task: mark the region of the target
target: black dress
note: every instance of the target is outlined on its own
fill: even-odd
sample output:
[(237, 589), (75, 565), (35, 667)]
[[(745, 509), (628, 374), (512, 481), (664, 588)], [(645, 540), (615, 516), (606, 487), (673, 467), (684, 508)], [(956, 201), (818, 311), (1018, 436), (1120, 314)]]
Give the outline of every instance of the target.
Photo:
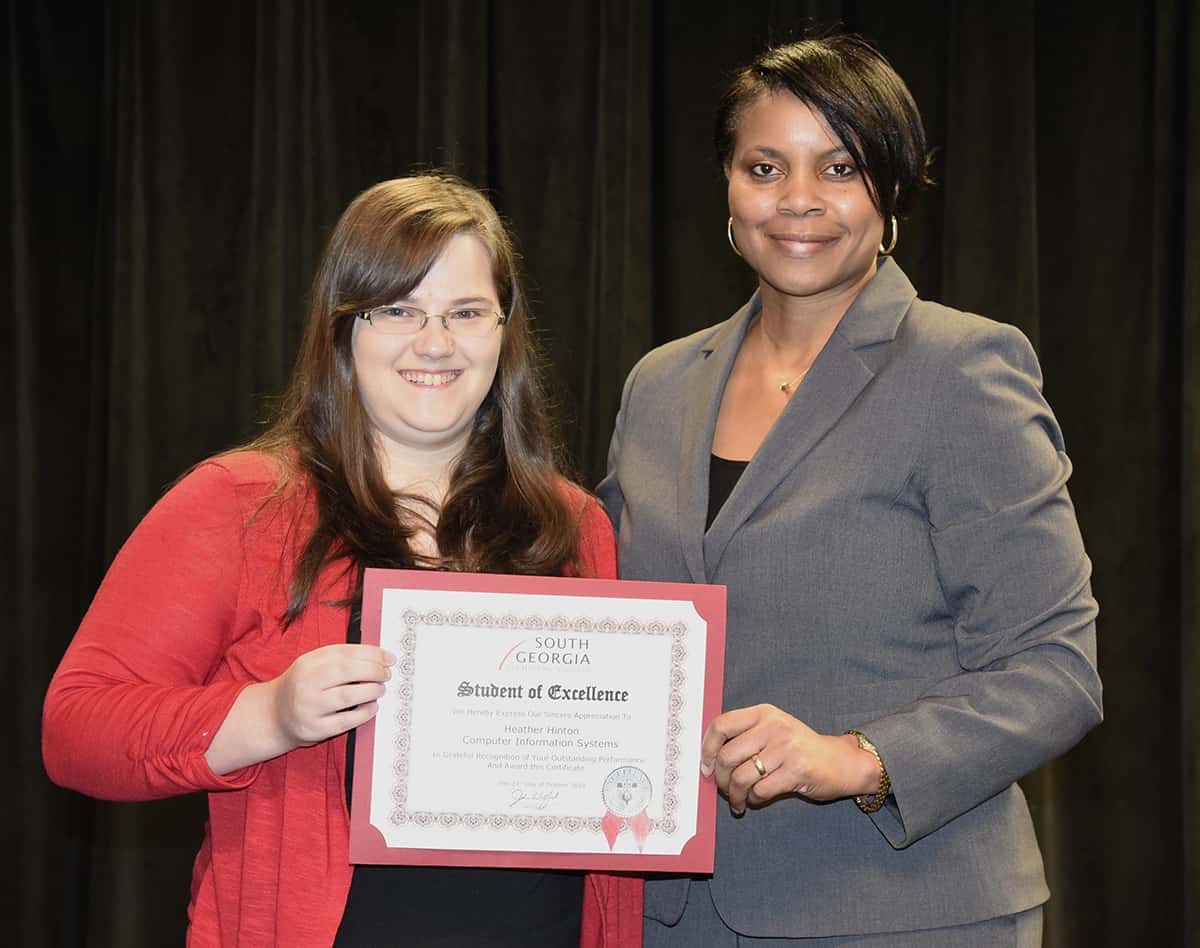
[(750, 461), (724, 459), (714, 454), (710, 456), (709, 488), (708, 503), (705, 531), (709, 528)]

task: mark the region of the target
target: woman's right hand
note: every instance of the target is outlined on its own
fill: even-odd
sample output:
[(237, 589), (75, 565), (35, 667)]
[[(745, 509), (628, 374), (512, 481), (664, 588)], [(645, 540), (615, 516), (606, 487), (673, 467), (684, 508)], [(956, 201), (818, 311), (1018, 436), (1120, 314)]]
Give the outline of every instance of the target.
[(222, 775), (274, 758), (299, 747), (310, 746), (347, 731), (371, 719), (378, 712), (378, 703), (397, 657), (375, 645), (337, 644), (317, 648), (298, 657), (281, 675), (269, 681), (248, 685), (237, 697), (204, 755), (214, 774)]
[(355, 644), (335, 644), (318, 648), (298, 657), (284, 673), (269, 683), (272, 689), (272, 708), (276, 727), (291, 749), (314, 744), (352, 729), (372, 718), (378, 712), (378, 700), (384, 693), (384, 684), (391, 676), (390, 667), (396, 660), (394, 655), (376, 646)]

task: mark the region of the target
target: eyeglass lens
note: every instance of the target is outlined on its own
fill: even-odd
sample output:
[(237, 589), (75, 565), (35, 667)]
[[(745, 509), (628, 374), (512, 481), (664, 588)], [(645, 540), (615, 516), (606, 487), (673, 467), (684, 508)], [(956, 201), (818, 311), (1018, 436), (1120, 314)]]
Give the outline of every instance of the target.
[(431, 320), (440, 320), (444, 328), (455, 335), (474, 336), (484, 335), (493, 330), (501, 319), (500, 314), (488, 310), (476, 308), (464, 308), (437, 314), (427, 314), (416, 308), (387, 306), (373, 309), (363, 314), (373, 326), (382, 332), (400, 335), (417, 333)]

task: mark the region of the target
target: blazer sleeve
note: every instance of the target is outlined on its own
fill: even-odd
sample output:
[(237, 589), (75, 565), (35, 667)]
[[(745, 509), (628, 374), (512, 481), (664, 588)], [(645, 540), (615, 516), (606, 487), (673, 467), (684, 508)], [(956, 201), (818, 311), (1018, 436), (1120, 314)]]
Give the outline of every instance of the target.
[(621, 516), (624, 506), (624, 498), (617, 474), (623, 431), (632, 389), (639, 371), (648, 356), (644, 356), (631, 370), (624, 384), (620, 404), (608, 453), (606, 476), (596, 488), (596, 493), (612, 524), (614, 530), (619, 531)]
[(239, 789), (254, 781), (261, 764), (218, 777), (207, 765), (204, 754), (238, 694), (249, 682), (211, 680), (236, 629), (242, 566), (243, 513), (229, 474), (218, 464), (206, 462), (180, 481), (146, 515), (115, 558), (50, 684), (43, 708), (42, 757), (53, 782), (105, 800), (147, 800), (199, 790)]
[(858, 726), (877, 747), (892, 779), (893, 797), (872, 819), (895, 848), (909, 845), (1012, 784), (1016, 780), (1071, 748), (1101, 719), (1101, 687), (1096, 660), (1095, 621), (1098, 609), (1090, 588), (1090, 568), (1066, 486), (1071, 469), (1059, 427), (1041, 393), (1041, 373), (1031, 346), (1019, 330), (991, 323), (963, 339), (943, 365), (934, 393), (916, 487), (924, 498), (937, 573), (954, 625), (959, 672), (926, 689), (918, 700), (892, 714)]

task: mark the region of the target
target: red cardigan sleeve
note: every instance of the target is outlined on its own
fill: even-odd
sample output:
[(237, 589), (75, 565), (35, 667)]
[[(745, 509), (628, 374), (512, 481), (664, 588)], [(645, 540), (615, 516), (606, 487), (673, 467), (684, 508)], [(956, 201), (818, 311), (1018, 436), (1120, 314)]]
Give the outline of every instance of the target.
[(246, 681), (212, 680), (229, 643), (238, 633), (245, 518), (232, 477), (222, 465), (210, 462), (197, 468), (169, 491), (142, 520), (116, 557), (51, 682), (43, 709), (43, 758), (53, 782), (97, 797), (116, 800), (152, 799), (198, 790), (238, 789), (254, 781), (260, 765), (217, 777), (206, 764), (204, 753)]
[(617, 577), (617, 554), (615, 536), (609, 519), (596, 499), (589, 495), (585, 498), (579, 532), (579, 575), (583, 577), (613, 579)]

